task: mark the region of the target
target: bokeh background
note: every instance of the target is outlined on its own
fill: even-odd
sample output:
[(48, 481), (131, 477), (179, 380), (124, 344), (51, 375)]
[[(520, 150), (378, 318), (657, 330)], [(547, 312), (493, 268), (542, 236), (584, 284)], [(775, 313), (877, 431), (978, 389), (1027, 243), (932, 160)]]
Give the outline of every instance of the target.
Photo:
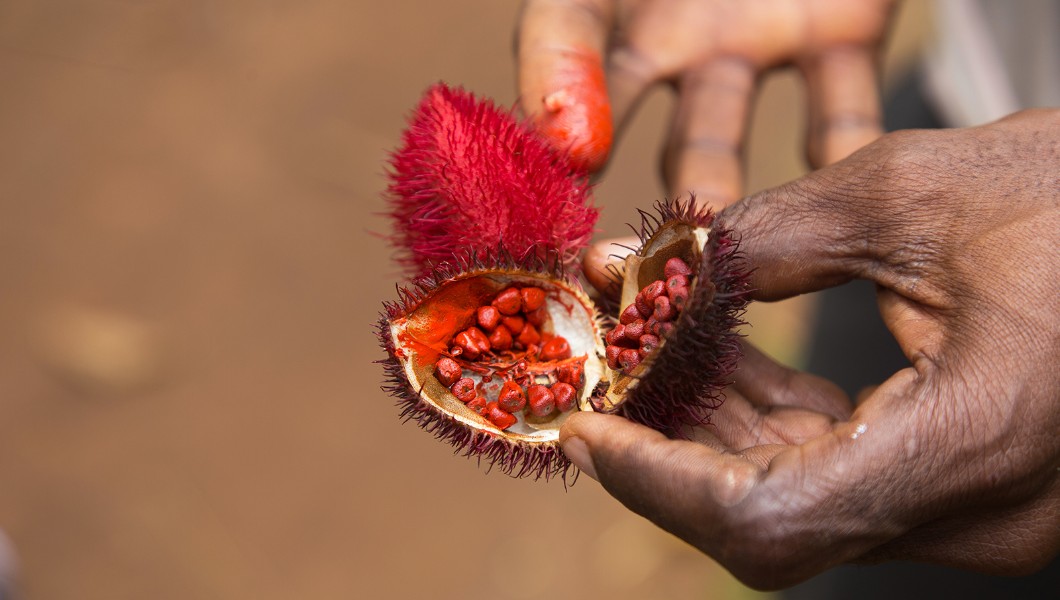
[[(400, 278), (383, 238), (384, 160), (423, 88), (438, 79), (459, 84), (509, 105), (516, 101), (511, 37), (519, 6), (498, 1), (1, 0), (0, 5), (0, 526), (17, 550), (19, 597), (30, 599), (199, 598), (756, 598), (707, 558), (623, 508), (587, 478), (572, 488), (487, 474), (415, 427), (399, 423), (393, 401), (382, 392), (373, 321)], [(635, 211), (661, 196), (656, 158), (670, 105), (664, 90), (649, 97), (597, 191), (601, 235), (625, 234)], [(804, 170), (800, 144), (803, 101), (796, 77), (782, 72), (769, 79), (757, 102), (748, 158), (750, 191), (781, 183)], [(748, 333), (776, 356), (799, 365), (809, 323), (808, 301), (754, 308)], [(927, 25), (922, 8), (911, 2), (902, 12), (885, 64), (888, 82), (901, 72)]]

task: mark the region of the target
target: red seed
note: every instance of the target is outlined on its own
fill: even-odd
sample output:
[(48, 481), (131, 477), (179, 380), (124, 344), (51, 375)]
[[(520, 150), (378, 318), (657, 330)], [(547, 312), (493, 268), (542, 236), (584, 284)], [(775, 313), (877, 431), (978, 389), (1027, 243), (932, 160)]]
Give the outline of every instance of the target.
[(650, 304), (646, 298), (643, 289), (635, 297), (634, 303), (640, 314), (652, 314), (654, 301), (653, 299)]
[(525, 314), (527, 322), (539, 328), (540, 328), (548, 321), (549, 317), (547, 309), (545, 307), (541, 307), (533, 311), (528, 312)]
[(510, 413), (515, 413), (526, 407), (526, 397), (521, 386), (513, 381), (506, 381), (503, 385), (498, 396), (498, 404), (506, 411)]
[(641, 362), (641, 356), (637, 350), (627, 349), (622, 351), (618, 358), (618, 363), (624, 372), (628, 374)]
[(489, 339), (490, 344), (493, 350), (498, 351), (505, 351), (510, 349), (513, 344), (513, 337), (507, 327), (500, 325), (490, 334)]
[(485, 415), (488, 420), (499, 429), (505, 430), (515, 424), (517, 420), (515, 416), (505, 411), (495, 402), (489, 402), (485, 409)]
[(673, 290), (675, 288), (687, 287), (689, 284), (689, 279), (687, 276), (678, 274), (679, 275), (674, 275), (668, 278), (666, 282), (666, 287), (667, 291)]
[(630, 323), (625, 326), (624, 334), (623, 334), (626, 339), (632, 342), (637, 342), (641, 336), (645, 333), (645, 320), (639, 319)]
[(518, 288), (511, 287), (499, 293), (492, 302), (492, 305), (496, 307), (503, 315), (514, 315), (520, 312), (522, 304), (521, 294)]
[(689, 294), (689, 289), (685, 287), (670, 288), (669, 294), (670, 302), (672, 306), (679, 310), (684, 308), (688, 300)]
[(661, 339), (667, 335), (672, 331), (674, 327), (673, 323), (669, 322), (664, 322), (659, 324), (659, 333), (657, 334)]
[(678, 257), (672, 257), (664, 264), (664, 274), (667, 279), (675, 275), (690, 275), (692, 271), (688, 264), (685, 261)]
[(614, 345), (624, 338), (625, 325), (619, 324), (605, 335), (605, 343), (609, 345)]
[(560, 367), (557, 373), (557, 377), (558, 381), (569, 384), (576, 388), (581, 386), (584, 369), (583, 364), (577, 363), (575, 364), (568, 364)]
[(671, 321), (675, 317), (677, 313), (676, 309), (672, 306), (668, 297), (662, 296), (656, 299), (655, 310), (653, 315), (658, 321), (663, 322)]
[(653, 335), (659, 335), (659, 321), (653, 316), (649, 317), (645, 324), (645, 333)]
[(485, 410), (488, 404), (487, 400), (481, 396), (477, 396), (472, 400), (467, 403), (468, 408), (483, 416), (485, 415)]
[(453, 339), (453, 343), (461, 349), (461, 355), (471, 360), (477, 359), (483, 352), (481, 342), (474, 332), (476, 332), (486, 341), (486, 351), (488, 351), (488, 340), (481, 331), (473, 327), (458, 333)]
[(641, 292), (644, 296), (645, 300), (653, 307), (655, 299), (665, 293), (666, 289), (666, 284), (661, 280), (657, 280), (646, 286), (645, 286)]
[(571, 357), (571, 350), (569, 344), (566, 339), (561, 336), (555, 336), (544, 344), (541, 351), (540, 358), (546, 361), (564, 360)]
[(531, 414), (537, 417), (544, 417), (549, 415), (555, 411), (556, 405), (555, 398), (552, 392), (546, 386), (537, 384), (530, 386), (527, 390), (528, 400)]
[(528, 287), (521, 290), (522, 310), (527, 313), (534, 311), (542, 307), (544, 304), (546, 296), (544, 290), (536, 287)]
[(462, 402), (467, 403), (474, 399), (476, 395), (475, 382), (471, 378), (465, 377), (455, 382), (450, 388), (451, 392)]
[(489, 341), (488, 336), (477, 327), (471, 327), (464, 331), (467, 333), (468, 338), (480, 355), (488, 353), (491, 351), (491, 345)]
[(521, 332), (525, 325), (525, 319), (520, 316), (504, 316), (502, 320), (503, 325), (508, 328), (510, 332), (513, 336), (517, 336)]
[(437, 361), (435, 374), (437, 378), (444, 386), (449, 387), (462, 377), (462, 369), (456, 361), (448, 357), (443, 357)]
[(605, 354), (609, 368), (614, 369), (618, 369), (619, 367), (618, 359), (621, 353), (624, 349), (615, 345), (608, 345), (605, 349)]
[(640, 350), (643, 356), (651, 353), (659, 346), (659, 339), (656, 335), (646, 334), (640, 338)]
[(567, 383), (562, 382), (558, 382), (552, 385), (551, 390), (554, 397), (556, 409), (562, 412), (566, 412), (572, 409), (576, 403), (576, 391), (575, 387)]
[(645, 318), (650, 315), (645, 315), (641, 314), (635, 302), (623, 310), (620, 316), (620, 323), (627, 324), (635, 320)]
[(471, 327), (466, 331), (482, 354), (488, 353), (491, 349), (491, 345), (487, 336), (483, 331), (476, 327)]
[(523, 347), (528, 349), (530, 346), (540, 343), (541, 337), (536, 328), (532, 324), (527, 324), (520, 333), (518, 337), (518, 341)]
[(492, 332), (496, 328), (500, 321), (501, 317), (501, 313), (496, 307), (488, 305), (479, 308), (477, 312), (477, 321), (479, 326), (486, 331)]

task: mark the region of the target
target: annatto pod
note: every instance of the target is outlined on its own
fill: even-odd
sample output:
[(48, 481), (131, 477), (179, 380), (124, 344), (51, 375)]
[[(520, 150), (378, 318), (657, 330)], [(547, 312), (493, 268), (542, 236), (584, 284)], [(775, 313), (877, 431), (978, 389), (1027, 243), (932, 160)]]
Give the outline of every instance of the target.
[(428, 274), (432, 268), (470, 250), (478, 259), (503, 247), (517, 257), (534, 250), (543, 256), (552, 251), (567, 268), (574, 268), (580, 251), (589, 242), (599, 212), (591, 205), (587, 171), (573, 165), (567, 156), (556, 152), (547, 142), (509, 112), (458, 88), (439, 83), (428, 89), (409, 120), (401, 146), (390, 159), (390, 183), (386, 195), (395, 232), (391, 238), (401, 261), (415, 277)]
[[(451, 248), (450, 259), (427, 261), (431, 268), (406, 287), (398, 287), (398, 301), (386, 304), (377, 331), (389, 357), (383, 362), (389, 379), (385, 389), (399, 399), (404, 419), (414, 421), (469, 456), (477, 457), (513, 476), (550, 477), (567, 474), (570, 464), (558, 446), (558, 430), (574, 410), (616, 413), (672, 435), (683, 435), (687, 427), (706, 423), (740, 356), (734, 330), (746, 301), (746, 276), (730, 233), (712, 228), (713, 216), (692, 199), (656, 204), (654, 212), (641, 212), (641, 248), (613, 273), (623, 289), (618, 315), (604, 316), (579, 284), (570, 259), (571, 243), (558, 248), (542, 241), (511, 246), (482, 239)], [(534, 138), (533, 130), (487, 104), (475, 100), (475, 110), (494, 110), (490, 119), (522, 137)], [(486, 145), (497, 138), (488, 130), (477, 134), (461, 129), (469, 138), (434, 132), (434, 138)], [(562, 169), (515, 174), (517, 178), (582, 177), (557, 156)], [(469, 187), (467, 181), (449, 179), (426, 182), (432, 193), (447, 193), (446, 186)], [(428, 195), (405, 179), (399, 193), (422, 199)], [(543, 202), (562, 203), (570, 198), (544, 196)], [(452, 123), (435, 119), (433, 127), (448, 129)], [(402, 211), (414, 208), (415, 202), (403, 197)], [(470, 167), (460, 177), (479, 177)], [(395, 155), (395, 164), (401, 162), (404, 149)], [(490, 198), (486, 205), (497, 206), (497, 198)], [(498, 189), (485, 183), (480, 190)], [(494, 170), (480, 176), (498, 176)]]
[[(721, 390), (728, 385), (740, 355), (737, 329), (748, 300), (748, 276), (731, 231), (714, 227), (713, 214), (690, 199), (656, 204), (654, 212), (641, 211), (640, 249), (627, 257), (619, 279), (622, 283), (619, 324), (610, 331), (604, 356), (618, 354), (619, 362), (609, 364), (610, 385), (595, 406), (599, 410), (616, 413), (670, 435), (683, 436), (689, 427), (705, 424), (722, 400)], [(622, 354), (635, 347), (639, 358), (631, 364), (621, 360)]]
[[(569, 463), (557, 444), (559, 427), (574, 410), (592, 410), (591, 396), (605, 376), (602, 337), (595, 306), (576, 281), (568, 278), (556, 262), (546, 263), (534, 257), (522, 261), (493, 257), (477, 263), (461, 262), (449, 264), (399, 290), (399, 301), (387, 305), (379, 325), (379, 336), (390, 357), (385, 363), (389, 392), (400, 400), (405, 420), (412, 420), (470, 456), (482, 458), (513, 476), (550, 477), (567, 470)], [(490, 343), (485, 351), (470, 356), (466, 348), (477, 329)], [(523, 296), (542, 295), (541, 306), (527, 305)], [(502, 316), (493, 323), (481, 315), (497, 308)], [(507, 305), (512, 292), (518, 300)], [(464, 395), (464, 385), (473, 391)]]

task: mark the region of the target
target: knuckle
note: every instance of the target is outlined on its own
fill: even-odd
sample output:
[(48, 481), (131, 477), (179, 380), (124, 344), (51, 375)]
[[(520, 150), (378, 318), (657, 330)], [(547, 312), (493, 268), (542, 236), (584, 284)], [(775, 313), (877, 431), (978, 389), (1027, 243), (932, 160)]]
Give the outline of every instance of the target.
[(889, 133), (881, 137), (878, 143), (877, 156), (872, 158), (877, 167), (869, 171), (873, 188), (896, 199), (910, 196), (921, 197), (925, 183), (930, 183), (937, 168), (932, 164), (932, 158), (937, 156), (935, 149), (937, 135), (933, 132), (910, 130), (902, 130)]

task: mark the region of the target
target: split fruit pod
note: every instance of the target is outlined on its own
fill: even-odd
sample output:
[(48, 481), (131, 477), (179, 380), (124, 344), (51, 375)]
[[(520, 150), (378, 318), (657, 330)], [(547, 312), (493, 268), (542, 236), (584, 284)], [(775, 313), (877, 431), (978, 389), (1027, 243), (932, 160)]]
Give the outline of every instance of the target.
[[(618, 414), (672, 436), (685, 438), (689, 428), (708, 423), (711, 414), (723, 401), (723, 389), (729, 384), (741, 354), (737, 330), (749, 299), (748, 272), (732, 232), (715, 224), (713, 213), (690, 197), (686, 200), (656, 203), (654, 212), (641, 211), (640, 249), (627, 256), (622, 267), (614, 270), (615, 281), (622, 285), (618, 324), (608, 334), (604, 357), (619, 356), (619, 361), (608, 364), (609, 384), (595, 404), (599, 411)], [(635, 346), (641, 360), (622, 361)]]
[(677, 437), (687, 433), (688, 428), (706, 423), (720, 402), (740, 354), (736, 329), (747, 300), (747, 275), (731, 234), (714, 226), (712, 214), (692, 199), (656, 204), (654, 212), (641, 212), (641, 247), (612, 272), (622, 290), (618, 316), (605, 316), (559, 261), (518, 260), (502, 256), (453, 261), (399, 291), (399, 301), (387, 304), (377, 330), (389, 357), (385, 362), (389, 390), (403, 407), (402, 415), (465, 453), (516, 477), (550, 477), (567, 474), (571, 464), (559, 448), (559, 429), (575, 410), (617, 414)]
[(385, 304), (377, 333), (387, 353), (385, 389), (398, 399), (403, 415), (464, 453), (516, 477), (567, 477), (571, 464), (558, 445), (560, 427), (576, 410), (618, 414), (673, 436), (685, 435), (690, 427), (705, 423), (718, 403), (740, 353), (734, 330), (746, 301), (746, 276), (731, 234), (715, 226), (711, 212), (691, 199), (656, 204), (654, 212), (641, 212), (641, 248), (611, 272), (623, 295), (617, 313), (610, 302), (595, 303), (578, 282), (578, 256), (587, 244), (596, 218), (586, 172), (510, 112), (463, 90), (440, 83), (430, 87), (410, 117), (401, 147), (392, 154), (386, 196), (394, 228), (392, 240), (400, 262), (417, 275), (408, 286), (398, 288), (398, 300)]
[[(551, 477), (565, 472), (570, 464), (557, 445), (561, 424), (576, 410), (592, 410), (592, 396), (606, 378), (600, 318), (595, 306), (576, 281), (565, 276), (561, 268), (535, 259), (526, 261), (502, 260), (490, 265), (459, 263), (442, 267), (399, 291), (399, 300), (388, 304), (379, 323), (379, 336), (390, 357), (384, 363), (388, 378), (387, 390), (399, 400), (403, 418), (411, 420), (470, 457), (476, 457), (513, 476)], [(479, 330), (490, 343), (483, 353), (468, 353), (463, 344)], [(523, 305), (523, 296), (540, 295), (542, 304), (535, 308)], [(488, 313), (496, 311), (500, 316), (492, 323)], [(462, 396), (462, 386), (469, 385), (472, 391)]]

